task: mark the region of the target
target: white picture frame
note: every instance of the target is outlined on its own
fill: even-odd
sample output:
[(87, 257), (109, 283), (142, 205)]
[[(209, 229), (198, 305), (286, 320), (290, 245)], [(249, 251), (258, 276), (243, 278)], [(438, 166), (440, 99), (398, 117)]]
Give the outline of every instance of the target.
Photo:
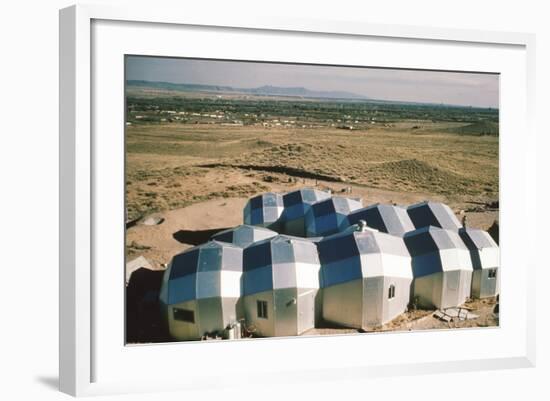
[[(536, 211), (529, 201), (535, 197), (535, 135), (531, 126), (534, 107), (534, 36), (529, 34), (383, 25), (353, 22), (283, 19), (271, 17), (225, 21), (223, 17), (211, 15), (186, 15), (184, 11), (149, 8), (120, 8), (80, 5), (60, 10), (60, 390), (76, 396), (115, 393), (196, 389), (241, 385), (235, 374), (245, 375), (257, 384), (265, 383), (372, 377), (416, 373), (448, 372), (535, 366), (535, 310), (526, 306), (535, 300), (533, 277), (535, 268), (534, 252), (519, 252), (534, 247), (518, 229), (533, 233)], [(379, 334), (290, 339), (159, 345), (125, 347), (122, 335), (123, 290), (111, 274), (123, 276), (123, 265), (110, 271), (100, 268), (111, 255), (116, 267), (123, 256), (123, 203), (119, 203), (122, 189), (123, 150), (123, 111), (120, 54), (137, 54), (287, 61), (328, 63), (338, 57), (335, 41), (342, 50), (340, 64), (367, 65), (362, 57), (348, 51), (363, 46), (373, 51), (372, 66), (497, 72), (501, 74), (501, 260), (502, 274), (501, 327), (492, 329), (439, 332)], [(146, 379), (130, 368), (140, 360), (150, 366), (159, 362), (175, 363), (183, 352), (194, 367), (185, 368), (177, 375), (149, 375)], [(225, 356), (234, 363), (233, 372), (210, 372), (206, 369), (222, 348)], [(195, 38), (201, 46), (185, 49), (172, 38), (180, 34)], [(427, 53), (423, 61), (404, 62), (408, 48)], [(443, 346), (451, 341), (459, 347), (435, 354), (429, 351), (434, 342)], [(273, 44), (270, 53), (247, 46), (260, 37), (267, 44)], [(258, 360), (272, 362), (247, 368), (240, 355), (251, 355)], [(215, 45), (220, 32), (232, 39), (236, 47)], [(289, 367), (280, 356), (289, 350), (297, 359)], [(452, 68), (452, 58), (461, 53), (470, 56)], [(292, 53), (308, 44), (313, 45), (307, 56)], [(334, 51), (329, 55), (314, 52), (324, 44)], [(114, 134), (108, 139), (96, 134), (107, 129)], [(374, 352), (390, 346), (392, 356)], [(345, 353), (353, 347), (366, 351), (367, 359), (361, 352)], [(274, 44), (285, 42), (290, 44), (285, 51)], [(474, 344), (465, 353), (460, 344)], [(398, 45), (403, 52), (385, 51)], [(427, 346), (426, 352), (418, 354), (417, 347)]]

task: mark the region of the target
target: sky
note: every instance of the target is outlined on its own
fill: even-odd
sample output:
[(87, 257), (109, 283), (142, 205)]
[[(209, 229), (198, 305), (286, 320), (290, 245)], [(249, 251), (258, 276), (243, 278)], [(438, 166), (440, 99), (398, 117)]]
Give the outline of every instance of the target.
[(163, 82), (228, 86), (239, 88), (253, 88), (267, 85), (283, 87), (304, 87), (310, 90), (321, 91), (344, 91), (366, 96), (372, 99), (401, 101), (499, 108), (499, 76), (494, 74), (431, 71), (312, 65), (298, 64), (282, 64), (234, 61), (128, 56), (126, 61), (126, 80), (164, 81)]

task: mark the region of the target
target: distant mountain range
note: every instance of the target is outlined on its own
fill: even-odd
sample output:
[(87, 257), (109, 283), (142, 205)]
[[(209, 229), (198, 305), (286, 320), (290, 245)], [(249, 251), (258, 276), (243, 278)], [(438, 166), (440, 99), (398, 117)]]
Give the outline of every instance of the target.
[(280, 87), (268, 85), (254, 88), (237, 88), (226, 86), (176, 83), (140, 80), (127, 80), (127, 87), (144, 87), (157, 89), (178, 91), (213, 92), (237, 93), (260, 96), (278, 96), (289, 97), (312, 98), (342, 99), (355, 100), (371, 100), (368, 97), (350, 92), (340, 91), (316, 91), (301, 87)]

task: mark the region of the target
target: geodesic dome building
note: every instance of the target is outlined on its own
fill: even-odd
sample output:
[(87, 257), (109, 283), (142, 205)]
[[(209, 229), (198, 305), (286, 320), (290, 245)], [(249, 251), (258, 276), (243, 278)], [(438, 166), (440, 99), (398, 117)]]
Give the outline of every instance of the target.
[(259, 226), (276, 229), (280, 224), (280, 218), (284, 208), (283, 197), (279, 193), (268, 192), (249, 199), (245, 206), (243, 213), (244, 220), (244, 224)]
[(255, 243), (243, 250), (243, 301), (246, 323), (255, 327), (257, 336), (293, 336), (301, 334), (315, 326), (317, 305), (319, 301), (319, 283), (320, 265), (316, 246), (313, 242), (306, 239), (281, 235)]
[(242, 248), (232, 244), (215, 241), (211, 241), (175, 255), (164, 274), (159, 298), (167, 322), (170, 335), (177, 340), (190, 340), (199, 339), (207, 333), (222, 332), (229, 324), (237, 321), (243, 314), (240, 301), (241, 291), (242, 265)]
[(404, 239), (412, 258), (413, 276), (413, 296), (420, 306), (435, 307), (440, 309), (462, 305), (470, 295), (473, 269), (469, 251), (457, 232), (436, 227), (428, 226), (406, 233)]
[(239, 226), (222, 231), (212, 236), (212, 240), (220, 241), (234, 244), (243, 248), (255, 242), (276, 236), (278, 233), (269, 229), (262, 227), (247, 225), (239, 225)]
[(499, 255), (499, 247), (490, 235), (485, 231), (477, 229), (464, 228), (459, 230), (459, 234), (462, 239), (469, 250), (473, 268), (472, 287), (471, 292), (472, 298), (483, 298), (496, 296), (499, 292), (500, 282), (499, 268), (500, 264)]
[(341, 233), (325, 237), (318, 243), (319, 254), (321, 265), (321, 285), (323, 293), (322, 315), (324, 320), (339, 325), (362, 329), (371, 329), (385, 324), (406, 310), (410, 299), (410, 290), (412, 279), (411, 258), (402, 238), (373, 230), (365, 227), (354, 226)]
[(416, 229), (425, 227), (432, 226), (455, 231), (462, 227), (462, 225), (453, 212), (446, 204), (427, 201), (411, 205), (407, 208), (407, 212)]
[(367, 226), (389, 234), (401, 236), (407, 232), (416, 229), (408, 214), (406, 208), (399, 206), (387, 204), (375, 204), (370, 206), (353, 211), (347, 217), (347, 221), (350, 226), (359, 223), (360, 219), (366, 222)]
[(312, 204), (322, 200), (330, 198), (331, 195), (327, 192), (309, 188), (303, 188), (283, 195), (284, 209), (282, 217), (282, 227), (281, 231), (285, 234), (290, 235), (304, 237), (306, 236), (306, 232), (305, 215)]
[(305, 214), (306, 236), (311, 237), (325, 236), (337, 233), (346, 228), (347, 224), (347, 218), (348, 214), (362, 207), (362, 201), (341, 197), (332, 197), (312, 204)]

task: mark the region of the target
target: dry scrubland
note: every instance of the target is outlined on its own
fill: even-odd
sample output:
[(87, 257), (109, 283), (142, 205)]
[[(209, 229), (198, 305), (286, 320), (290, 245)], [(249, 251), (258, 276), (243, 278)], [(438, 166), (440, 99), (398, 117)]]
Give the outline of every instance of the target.
[[(440, 200), (449, 204), (456, 210), (466, 210), (469, 225), (487, 229), (499, 213), (485, 206), (498, 198), (498, 137), (457, 135), (437, 131), (447, 128), (442, 124), (425, 125), (423, 130), (412, 130), (404, 123), (394, 127), (356, 131), (333, 129), (295, 129), (172, 124), (127, 126), (127, 207), (129, 221), (156, 212), (166, 212), (195, 204), (194, 217), (203, 212), (204, 220), (194, 218), (190, 226), (185, 218), (177, 222), (179, 229), (200, 230), (223, 228), (240, 223), (246, 198), (265, 191), (286, 191), (306, 185), (332, 189), (336, 194), (350, 185), (354, 197), (363, 197), (364, 203), (384, 202), (409, 203), (427, 199)], [(139, 233), (155, 229), (138, 225), (128, 231), (127, 253), (132, 256), (139, 254), (152, 257), (155, 251)], [(166, 263), (171, 255), (162, 255), (158, 263)], [(234, 205), (233, 210), (227, 210), (228, 199)], [(195, 206), (204, 203), (204, 208)]]
[[(305, 186), (330, 189), (336, 194), (362, 198), (365, 205), (377, 202), (408, 204), (428, 199), (447, 203), (461, 216), (466, 215), (469, 226), (488, 229), (498, 217), (498, 135), (464, 135), (473, 129), (487, 130), (487, 124), (413, 119), (405, 119), (389, 124), (372, 124), (362, 129), (341, 129), (327, 125), (315, 127), (266, 127), (259, 124), (225, 124), (200, 121), (189, 123), (176, 122), (132, 123), (126, 127), (126, 197), (129, 226), (126, 237), (126, 255), (129, 260), (141, 255), (149, 259), (154, 267), (160, 269), (178, 252), (205, 241), (216, 231), (242, 223), (242, 209), (249, 197), (267, 191), (283, 192)], [(400, 330), (443, 327), (447, 325), (419, 310), (402, 316), (383, 329)], [(473, 305), (474, 311), (485, 318), (459, 323), (457, 327), (478, 326), (492, 326), (498, 324), (492, 314), (493, 301)], [(160, 225), (143, 225), (143, 219), (152, 215), (165, 219)], [(343, 332), (336, 329), (318, 329), (312, 334)]]
[[(430, 131), (410, 133), (404, 128), (357, 131), (322, 129), (311, 130), (263, 129), (254, 127), (192, 126), (176, 124), (161, 126), (143, 126), (129, 127), (127, 131), (129, 210), (134, 215), (154, 209), (164, 210), (196, 202), (199, 196), (210, 198), (255, 193), (265, 189), (266, 179), (261, 173), (268, 174), (281, 173), (292, 177), (311, 178), (337, 183), (345, 183), (400, 192), (419, 192), (443, 196), (450, 201), (478, 200), (498, 196), (498, 137), (488, 136), (479, 137), (455, 135)], [(248, 185), (216, 185), (204, 188), (199, 194), (183, 186), (200, 178), (213, 178), (211, 173), (223, 177), (227, 172), (240, 170), (245, 177), (253, 178)]]

